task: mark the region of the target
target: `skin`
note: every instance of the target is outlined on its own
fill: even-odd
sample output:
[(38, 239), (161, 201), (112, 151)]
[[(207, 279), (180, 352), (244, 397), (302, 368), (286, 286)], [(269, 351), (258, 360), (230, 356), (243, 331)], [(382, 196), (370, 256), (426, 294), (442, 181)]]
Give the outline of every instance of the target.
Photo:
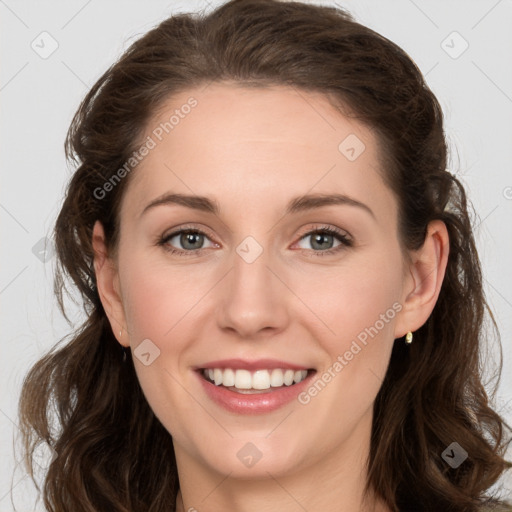
[[(395, 339), (421, 327), (431, 314), (439, 294), (448, 258), (448, 235), (444, 222), (432, 221), (422, 249), (405, 254), (398, 240), (397, 199), (382, 179), (376, 138), (368, 127), (342, 116), (323, 95), (282, 87), (250, 89), (227, 83), (217, 83), (172, 97), (148, 125), (146, 136), (193, 95), (199, 104), (136, 166), (122, 202), (119, 250), (115, 257), (108, 254), (101, 223), (94, 225), (93, 240), (99, 294), (113, 330), (122, 345), (134, 351), (141, 341), (149, 338), (161, 353), (148, 367), (133, 357), (138, 379), (152, 409), (173, 437), (181, 487), (177, 502), (178, 510), (296, 511), (301, 509), (350, 512), (390, 510), (376, 498), (363, 499), (374, 401), (385, 376)], [(206, 396), (192, 369), (201, 363), (223, 358), (277, 358), (317, 369), (321, 376), (366, 328), (372, 325), (397, 302), (402, 308), (306, 406), (295, 400), (274, 412), (256, 415), (237, 415), (220, 408)], [(374, 215), (351, 205), (331, 205), (304, 212), (283, 215), (288, 200), (309, 193), (343, 193), (369, 206)], [(140, 215), (146, 204), (169, 191), (214, 197), (221, 209), (219, 216), (178, 205), (160, 205)], [(178, 235), (166, 243), (193, 255), (172, 255), (156, 243), (158, 238), (190, 223), (207, 234), (203, 241), (183, 246)], [(330, 225), (351, 235), (352, 248), (329, 236), (319, 249), (310, 231)], [(365, 150), (352, 162), (338, 150), (339, 143), (352, 133), (365, 143)], [(252, 236), (264, 250), (250, 265), (235, 250), (247, 236)], [(253, 467), (245, 467), (236, 454), (248, 441), (256, 445), (263, 456)], [(317, 255), (337, 245), (342, 249), (333, 255)], [(205, 247), (203, 253), (192, 253), (190, 247)]]

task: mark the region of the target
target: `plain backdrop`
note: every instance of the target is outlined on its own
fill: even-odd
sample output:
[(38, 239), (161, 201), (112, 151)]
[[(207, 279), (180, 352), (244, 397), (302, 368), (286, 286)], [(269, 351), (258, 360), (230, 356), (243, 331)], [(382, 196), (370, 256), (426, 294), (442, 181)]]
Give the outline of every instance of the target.
[[(44, 510), (41, 504), (36, 504), (37, 493), (17, 463), (21, 456), (12, 450), (18, 434), (17, 406), (22, 379), (31, 365), (71, 329), (58, 312), (52, 289), (54, 257), (50, 240), (45, 246), (45, 238), (49, 237), (63, 198), (63, 191), (72, 171), (65, 162), (63, 144), (67, 129), (80, 100), (99, 77), (132, 42), (172, 13), (213, 9), (220, 1), (101, 1), (96, 0), (38, 1), (0, 0), (1, 65), (0, 69), (1, 157), (0, 223), (1, 229), (0, 292), (1, 309), (0, 408), (0, 512)], [(465, 185), (476, 212), (475, 233), (484, 271), (486, 293), (501, 332), (503, 351), (503, 373), (494, 406), (512, 425), (512, 260), (512, 171), (512, 0), (366, 0), (348, 1), (338, 0), (337, 5), (346, 7), (357, 19), (400, 45), (417, 63), (440, 102), (445, 114), (445, 126), (451, 149), (450, 168)], [(69, 314), (77, 322), (82, 319), (80, 309), (72, 306)], [(502, 481), (510, 496), (512, 485), (510, 476)], [(495, 343), (490, 349), (499, 364), (499, 348)], [(332, 1), (310, 3), (336, 5)]]

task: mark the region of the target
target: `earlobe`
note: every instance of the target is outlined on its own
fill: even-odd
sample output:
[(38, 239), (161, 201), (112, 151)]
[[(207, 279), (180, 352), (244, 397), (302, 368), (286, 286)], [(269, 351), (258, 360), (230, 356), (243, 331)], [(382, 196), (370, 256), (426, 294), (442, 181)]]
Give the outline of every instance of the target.
[(440, 293), (447, 266), (449, 250), (449, 238), (446, 226), (441, 220), (434, 220), (429, 223), (423, 247), (411, 253), (411, 262), (409, 266), (409, 276), (404, 287), (401, 316), (396, 325), (395, 338), (402, 337), (409, 331), (415, 332), (427, 321), (434, 308)]
[(120, 290), (119, 283), (119, 277), (117, 269), (114, 263), (109, 256), (105, 241), (104, 229), (100, 222), (96, 221), (93, 229), (92, 240), (92, 244), (94, 252), (94, 265), (97, 287), (100, 299), (111, 326), (113, 332), (121, 345), (128, 347), (129, 341), (127, 336), (122, 336), (122, 332), (126, 330), (125, 325), (126, 325)]

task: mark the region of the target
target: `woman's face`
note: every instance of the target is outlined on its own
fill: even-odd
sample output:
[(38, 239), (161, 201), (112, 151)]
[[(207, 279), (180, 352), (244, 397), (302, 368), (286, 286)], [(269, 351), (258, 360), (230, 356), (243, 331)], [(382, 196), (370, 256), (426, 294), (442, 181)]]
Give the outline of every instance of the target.
[[(130, 344), (136, 371), (145, 395), (154, 412), (173, 438), (179, 466), (246, 477), (290, 474), (320, 464), (356, 461), (369, 442), (373, 403), (384, 378), (395, 338), (409, 330), (402, 320), (402, 301), (411, 287), (398, 239), (396, 198), (383, 181), (375, 135), (361, 124), (340, 115), (322, 95), (281, 87), (259, 89), (217, 83), (174, 96), (147, 126), (145, 155), (134, 170), (121, 205), (121, 223), (116, 286), (122, 301), (123, 344)], [(211, 370), (216, 384), (205, 380), (204, 368)], [(187, 200), (172, 201), (171, 193), (191, 197)], [(322, 197), (339, 198), (323, 202)]]

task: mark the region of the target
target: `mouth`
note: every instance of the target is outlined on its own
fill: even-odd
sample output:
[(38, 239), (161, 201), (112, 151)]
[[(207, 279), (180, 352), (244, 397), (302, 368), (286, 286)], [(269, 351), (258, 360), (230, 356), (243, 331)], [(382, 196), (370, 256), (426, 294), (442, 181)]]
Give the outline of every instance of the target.
[(275, 392), (284, 388), (291, 388), (302, 382), (316, 372), (314, 369), (299, 369), (295, 370), (287, 368), (278, 368), (260, 369), (252, 371), (246, 369), (228, 368), (201, 368), (197, 370), (200, 376), (208, 382), (216, 386), (221, 387), (232, 392), (242, 394), (258, 394)]

